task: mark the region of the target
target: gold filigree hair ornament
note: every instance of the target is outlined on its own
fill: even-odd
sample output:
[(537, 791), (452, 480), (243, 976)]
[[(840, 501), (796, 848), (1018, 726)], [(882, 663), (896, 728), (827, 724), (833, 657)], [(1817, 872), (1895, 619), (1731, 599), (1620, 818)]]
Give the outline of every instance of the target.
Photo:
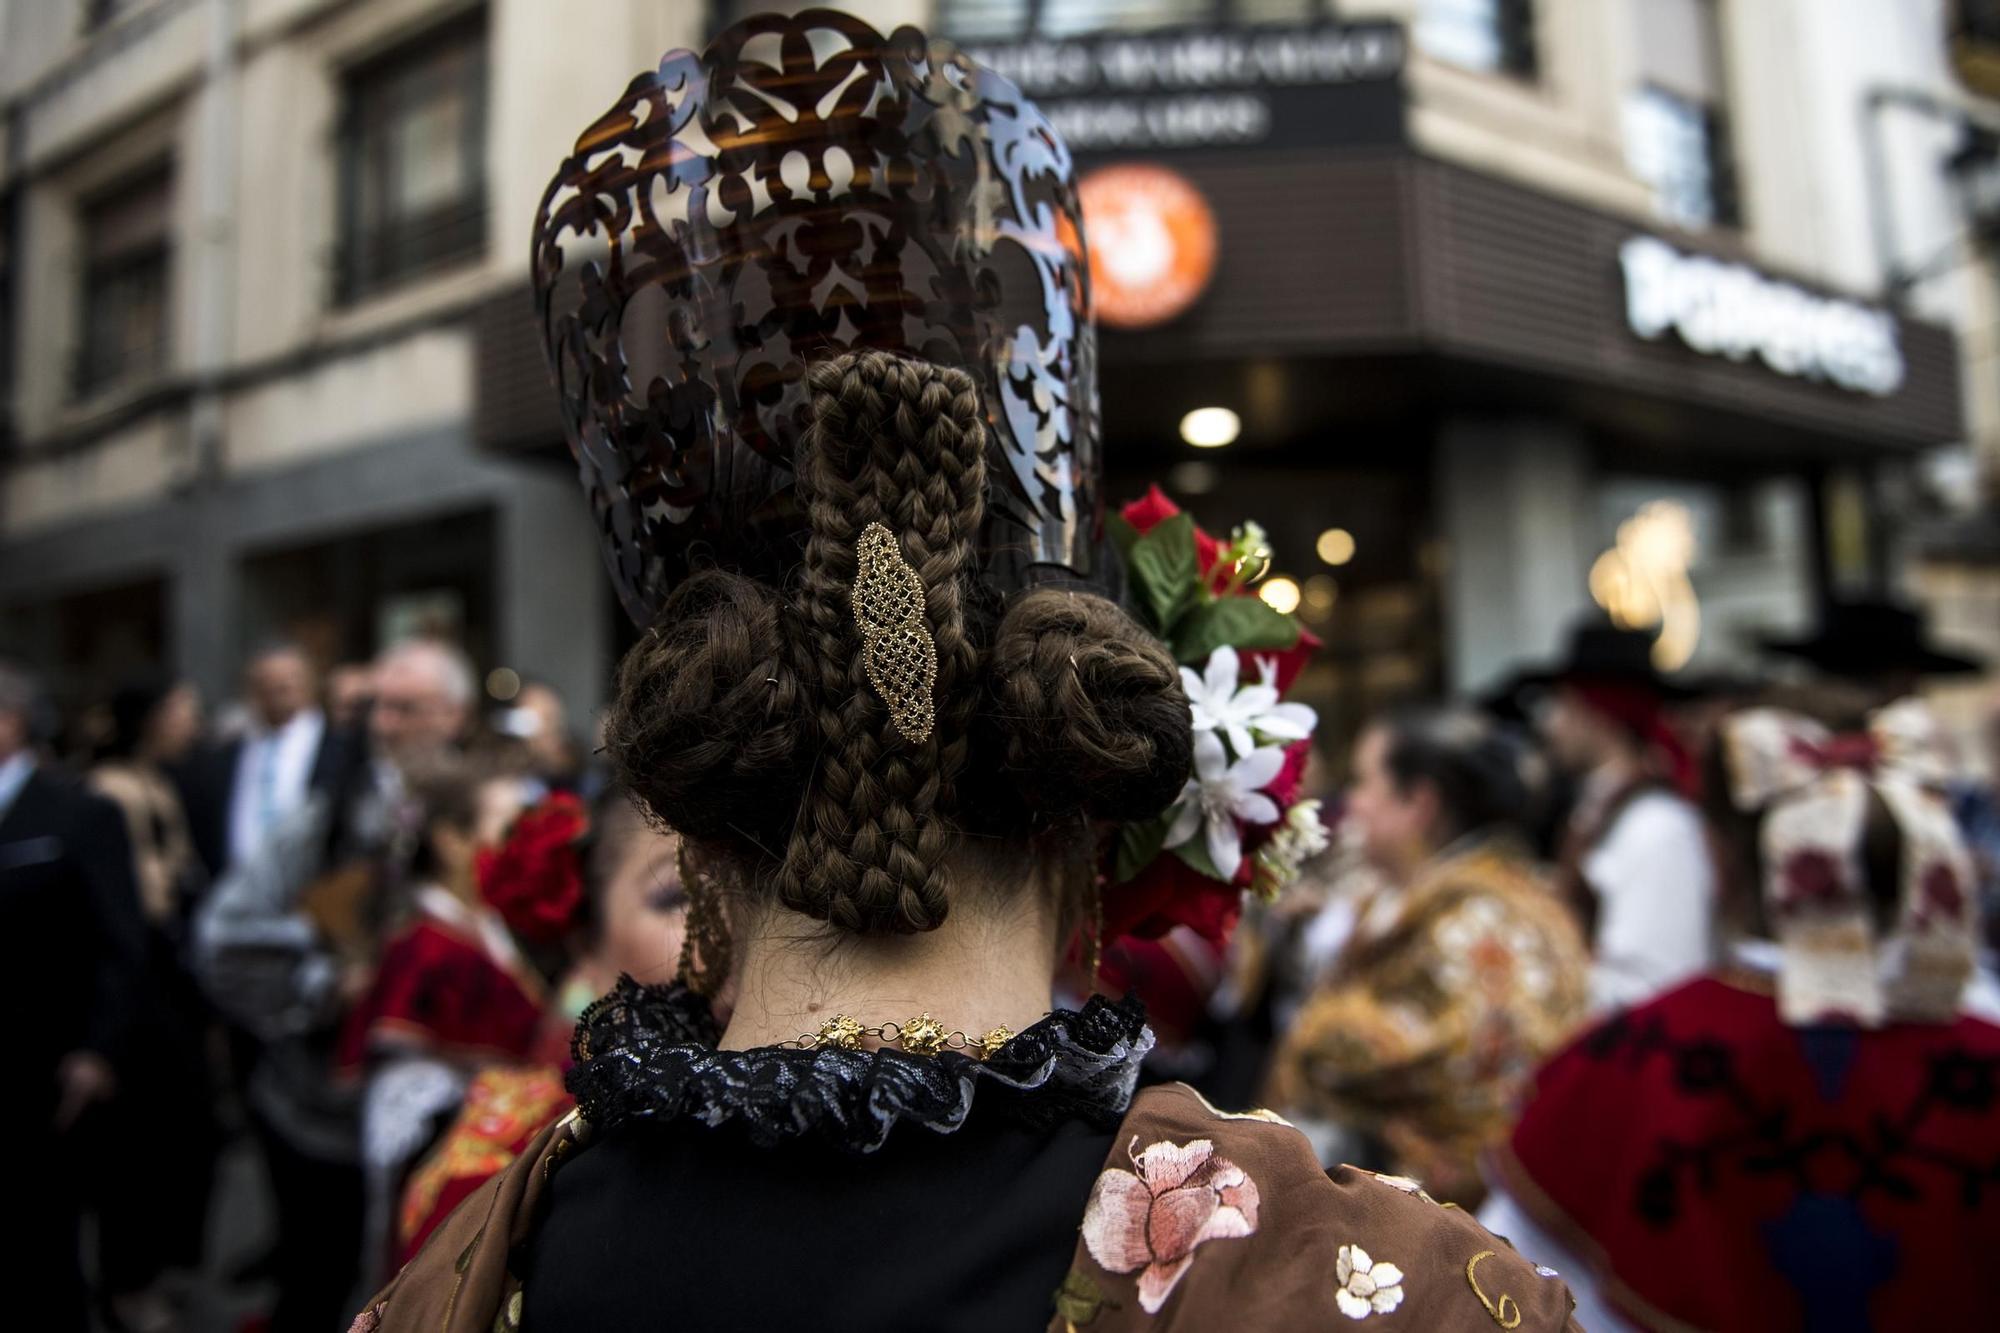
[(894, 533), (878, 522), (867, 525), (857, 542), (857, 571), (851, 594), (854, 619), (863, 641), (862, 660), (868, 678), (889, 709), (891, 720), (899, 734), (911, 744), (921, 744), (930, 737), (935, 721), (934, 691), (938, 668), (936, 647), (925, 618), (926, 602), (922, 580), (904, 557)]

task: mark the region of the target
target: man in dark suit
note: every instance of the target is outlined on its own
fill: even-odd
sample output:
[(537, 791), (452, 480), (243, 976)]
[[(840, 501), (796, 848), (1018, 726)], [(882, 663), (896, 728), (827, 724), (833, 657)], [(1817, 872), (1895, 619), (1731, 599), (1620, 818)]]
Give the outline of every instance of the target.
[(213, 880), (245, 860), (273, 830), (298, 811), (311, 793), (339, 791), (355, 774), (362, 748), (357, 735), (330, 725), (317, 700), (317, 679), (307, 655), (294, 644), (276, 643), (258, 650), (249, 660), (243, 677), (249, 724), (243, 733), (194, 757), (179, 777), (194, 847)]
[(13, 1271), (34, 1275), (37, 1288), (51, 1298), (40, 1328), (83, 1330), (87, 1322), (79, 1252), (78, 1167), (70, 1134), (91, 1106), (115, 1095), (124, 1039), (143, 996), (145, 937), (129, 841), (116, 807), (42, 768), (32, 746), (37, 694), (27, 674), (0, 661), (0, 937), (8, 951), (0, 972), (0, 1019), (10, 1047), (7, 1097), (0, 1098), (0, 1132), (13, 1147), (19, 1206), (8, 1210), (8, 1262)]

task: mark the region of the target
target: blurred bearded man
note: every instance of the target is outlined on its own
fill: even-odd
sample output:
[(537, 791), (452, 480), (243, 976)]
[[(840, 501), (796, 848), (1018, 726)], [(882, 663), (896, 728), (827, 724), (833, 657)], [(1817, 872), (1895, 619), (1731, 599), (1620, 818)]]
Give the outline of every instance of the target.
[(410, 798), (408, 777), (461, 747), (472, 717), (476, 675), (463, 653), (439, 642), (417, 639), (391, 646), (372, 669), (373, 701), (368, 714), (369, 761), (359, 791), (315, 795), (269, 837), (257, 856), (222, 879), (197, 921), (197, 965), (216, 1006), (263, 1043), (246, 1095), (273, 1180), (279, 1218), (273, 1266), (282, 1293), (270, 1324), (273, 1333), (338, 1327), (361, 1271), (365, 1199), (361, 1161), (358, 1085), (336, 1077), (334, 1047), (347, 1007), (369, 984), (384, 921), (389, 919), (424, 816)]

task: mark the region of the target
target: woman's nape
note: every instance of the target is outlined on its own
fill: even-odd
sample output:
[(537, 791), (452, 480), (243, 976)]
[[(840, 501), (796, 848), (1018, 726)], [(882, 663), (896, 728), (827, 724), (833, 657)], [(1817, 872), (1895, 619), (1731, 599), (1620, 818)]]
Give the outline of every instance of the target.
[(866, 1026), (905, 1021), (928, 1011), (947, 1028), (981, 1033), (999, 1025), (1019, 1032), (1049, 1011), (1056, 967), (1071, 923), (1065, 905), (1076, 897), (1076, 886), (1064, 884), (1063, 858), (998, 854), (964, 840), (947, 859), (955, 886), (953, 909), (937, 929), (913, 934), (831, 936), (825, 924), (771, 901), (744, 903), (732, 916), (735, 953), (730, 1017), (720, 1043), (724, 1049), (745, 1049), (787, 1041), (812, 1032), (837, 1013), (855, 1018)]

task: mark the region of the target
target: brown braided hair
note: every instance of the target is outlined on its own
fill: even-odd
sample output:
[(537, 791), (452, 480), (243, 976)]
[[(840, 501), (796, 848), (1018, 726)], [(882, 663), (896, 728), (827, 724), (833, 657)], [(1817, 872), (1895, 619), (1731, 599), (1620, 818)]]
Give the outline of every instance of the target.
[[(1166, 807), (1186, 780), (1192, 748), (1189, 714), (1172, 656), (1116, 605), (1092, 593), (1040, 586), (1005, 606), (979, 576), (977, 543), (985, 508), (987, 425), (977, 385), (962, 371), (880, 351), (856, 351), (808, 367), (809, 416), (795, 457), (797, 501), (808, 522), (803, 558), (784, 593), (721, 567), (700, 571), (673, 592), (655, 625), (620, 665), (617, 698), (607, 718), (607, 746), (621, 781), (667, 826), (736, 855), (751, 887), (843, 931), (882, 935), (930, 930), (942, 923), (950, 907), (949, 863), (965, 832), (1018, 842), (1051, 829), (1148, 816)], [(936, 723), (925, 741), (905, 740), (866, 674), (850, 596), (860, 532), (875, 521), (887, 526), (924, 587), (926, 623), (937, 648)]]
[[(814, 643), (810, 659), (820, 741), (816, 780), (799, 818), (777, 881), (783, 903), (847, 930), (875, 933), (933, 929), (948, 912), (943, 861), (952, 841), (946, 817), (966, 758), (978, 654), (965, 625), (966, 582), (971, 545), (983, 518), (985, 428), (980, 398), (971, 377), (958, 370), (869, 350), (822, 363), (809, 370), (811, 421), (799, 454), (798, 492), (811, 529), (795, 604)], [(926, 618), (937, 649), (937, 723), (922, 743), (904, 742), (864, 671), (849, 593), (856, 571), (856, 540), (873, 521), (894, 531), (925, 589)]]

